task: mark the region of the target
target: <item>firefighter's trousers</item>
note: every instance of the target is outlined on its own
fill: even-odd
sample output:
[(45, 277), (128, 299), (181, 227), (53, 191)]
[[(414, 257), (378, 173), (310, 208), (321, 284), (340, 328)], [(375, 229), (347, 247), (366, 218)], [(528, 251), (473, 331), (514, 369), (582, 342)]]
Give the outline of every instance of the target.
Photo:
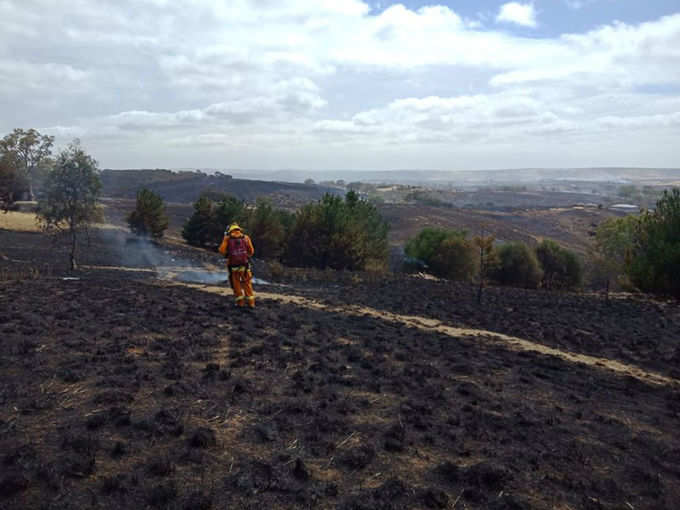
[(252, 286), (252, 271), (246, 266), (234, 266), (229, 267), (230, 279), (230, 283), (233, 290), (237, 306), (245, 306), (246, 304), (251, 308), (255, 306), (255, 299)]

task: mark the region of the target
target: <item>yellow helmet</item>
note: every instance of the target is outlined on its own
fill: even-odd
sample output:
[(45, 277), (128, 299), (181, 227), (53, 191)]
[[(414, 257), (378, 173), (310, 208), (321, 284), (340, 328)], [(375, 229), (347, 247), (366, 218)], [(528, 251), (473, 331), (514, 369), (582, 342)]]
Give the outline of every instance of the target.
[(230, 225), (227, 230), (227, 234), (229, 234), (234, 231), (236, 230), (240, 231), (241, 229), (239, 225), (235, 223), (231, 225)]

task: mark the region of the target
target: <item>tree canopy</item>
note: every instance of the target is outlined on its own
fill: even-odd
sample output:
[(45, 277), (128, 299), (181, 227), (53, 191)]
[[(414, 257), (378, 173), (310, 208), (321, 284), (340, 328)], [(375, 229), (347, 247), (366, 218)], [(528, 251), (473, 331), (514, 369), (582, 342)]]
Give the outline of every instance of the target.
[(244, 202), (230, 195), (210, 192), (202, 194), (194, 204), (194, 211), (183, 227), (182, 235), (188, 244), (215, 249), (219, 246), (226, 228), (232, 223), (238, 223), (246, 230), (249, 213)]
[(16, 177), (23, 178), (27, 186), (31, 201), (34, 199), (34, 187), (36, 178), (41, 171), (46, 173), (46, 168), (54, 141), (54, 136), (43, 135), (34, 129), (25, 130), (17, 128), (0, 140), (0, 159), (4, 156), (11, 156), (5, 160), (5, 164), (13, 164)]
[(6, 211), (11, 207), (15, 200), (15, 192), (18, 187), (18, 182), (19, 180), (16, 169), (17, 167), (13, 154), (10, 153), (0, 154), (0, 208)]
[(45, 186), (45, 195), (38, 205), (38, 219), (46, 231), (66, 232), (70, 238), (71, 244), (71, 251), (70, 260), (72, 269), (76, 269), (76, 253), (78, 237), (78, 233), (99, 218), (97, 202), (101, 187), (97, 162), (88, 154), (84, 150), (76, 140), (60, 153), (57, 158), (54, 166), (47, 175)]
[(277, 259), (282, 255), (288, 235), (294, 221), (293, 214), (273, 207), (270, 201), (261, 198), (257, 200), (255, 207), (245, 210), (241, 222), (256, 248), (258, 257), (269, 259)]

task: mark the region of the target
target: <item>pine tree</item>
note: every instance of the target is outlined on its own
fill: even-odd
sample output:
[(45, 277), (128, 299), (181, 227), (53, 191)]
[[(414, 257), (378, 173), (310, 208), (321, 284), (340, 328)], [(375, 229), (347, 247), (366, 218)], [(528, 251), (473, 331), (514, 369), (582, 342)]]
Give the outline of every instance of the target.
[(136, 208), (128, 215), (127, 220), (130, 230), (137, 235), (146, 237), (150, 236), (157, 239), (161, 238), (168, 227), (168, 218), (166, 212), (165, 205), (161, 197), (149, 189), (143, 188), (137, 194)]

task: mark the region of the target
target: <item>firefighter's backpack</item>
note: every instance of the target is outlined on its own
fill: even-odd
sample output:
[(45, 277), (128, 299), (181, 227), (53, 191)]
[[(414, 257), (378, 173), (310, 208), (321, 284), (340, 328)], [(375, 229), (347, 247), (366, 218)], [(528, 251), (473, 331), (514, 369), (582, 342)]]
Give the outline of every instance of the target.
[(246, 265), (248, 261), (247, 243), (244, 236), (240, 237), (230, 237), (228, 241), (228, 250), (229, 266), (237, 266)]

